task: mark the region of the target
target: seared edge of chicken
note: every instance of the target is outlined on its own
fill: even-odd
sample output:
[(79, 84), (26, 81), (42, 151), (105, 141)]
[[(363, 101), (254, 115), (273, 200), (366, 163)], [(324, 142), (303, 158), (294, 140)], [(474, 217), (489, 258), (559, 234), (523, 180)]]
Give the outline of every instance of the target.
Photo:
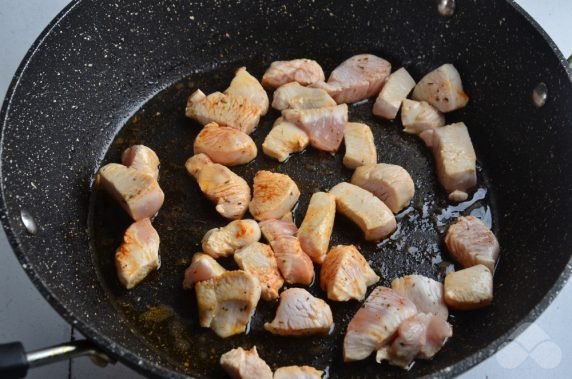
[(405, 68), (400, 68), (388, 77), (375, 102), (372, 110), (373, 114), (391, 120), (395, 119), (403, 101), (415, 86), (415, 82)]
[(273, 251), (270, 246), (259, 242), (255, 242), (242, 248), (235, 252), (234, 257), (235, 261), (242, 270), (249, 272), (258, 278), (261, 288), (262, 298), (267, 301), (273, 300), (278, 298), (280, 288), (284, 285), (284, 281), (279, 271), (277, 262)]
[(416, 306), (419, 312), (430, 313), (447, 321), (448, 315), (448, 309), (444, 301), (443, 294), (443, 285), (439, 282), (427, 277), (420, 275), (407, 275), (402, 277), (396, 278), (392, 281), (391, 286), (393, 290), (412, 301)]
[(259, 108), (262, 116), (266, 115), (269, 107), (269, 99), (266, 92), (258, 80), (247, 71), (245, 67), (240, 67), (235, 73), (235, 75), (229, 86), (224, 93), (233, 96), (241, 96), (245, 98), (250, 102)]
[(281, 367), (276, 370), (274, 374), (274, 379), (321, 379), (325, 373), (323, 371), (315, 369), (314, 367), (308, 366), (288, 366), (284, 367)]
[(134, 168), (152, 176), (157, 181), (159, 177), (159, 170), (160, 162), (156, 153), (148, 147), (143, 145), (133, 145), (123, 151), (121, 160), (123, 165)]
[(344, 133), (345, 153), (343, 160), (344, 166), (350, 169), (354, 169), (360, 166), (377, 164), (377, 154), (373, 134), (369, 126), (361, 123), (348, 122), (345, 127)]
[(322, 263), (326, 257), (333, 228), (336, 208), (335, 197), (331, 194), (323, 192), (317, 192), (312, 195), (304, 218), (297, 234), (301, 246), (305, 253), (316, 263)]
[(295, 182), (287, 175), (264, 170), (260, 170), (256, 174), (253, 180), (253, 198), (249, 205), (249, 210), (253, 217), (257, 220), (278, 219), (291, 210), (297, 202), (300, 196), (300, 192)]
[(309, 59), (301, 58), (303, 59), (295, 59), (288, 61), (278, 61), (272, 62), (269, 68), (267, 69), (262, 78), (262, 85), (268, 88), (276, 88), (291, 82), (297, 82), (302, 85), (308, 85), (317, 81), (321, 81), (325, 80), (325, 76), (321, 67), (316, 61)]
[(273, 374), (271, 368), (267, 365), (265, 361), (259, 357), (256, 346), (253, 346), (251, 350), (246, 350), (241, 347), (233, 349), (220, 356), (220, 364), (229, 376), (233, 379), (273, 379)]
[(200, 131), (195, 140), (194, 145), (194, 154), (205, 153), (213, 162), (228, 166), (232, 166), (245, 164), (253, 160), (257, 154), (257, 149), (256, 145), (250, 136), (243, 132), (234, 128), (219, 125), (215, 123), (209, 123)]
[(202, 240), (202, 248), (204, 252), (214, 258), (218, 258), (231, 256), (236, 250), (256, 242), (260, 240), (261, 232), (257, 222), (250, 219), (235, 220), (223, 227), (219, 228), (214, 228), (208, 231), (204, 236)]
[(430, 104), (424, 101), (419, 101), (404, 99), (401, 108), (401, 122), (404, 127), (403, 131), (410, 134), (419, 134), (428, 129), (435, 129), (445, 125), (445, 116)]
[(191, 265), (186, 270), (184, 274), (184, 279), (182, 285), (184, 289), (191, 289), (194, 287), (195, 283), (213, 278), (221, 275), (226, 271), (217, 261), (207, 254), (201, 253), (195, 253), (192, 258)]
[(459, 74), (456, 68), (451, 64), (445, 64), (425, 75), (418, 83), (415, 87), (412, 94), (412, 98), (416, 100), (424, 100), (437, 108), (440, 112), (449, 112), (464, 107), (468, 102), (469, 98), (463, 90), (462, 82)]
[(444, 298), (446, 303), (451, 309), (460, 310), (469, 310), (481, 308), (487, 306), (492, 302), (493, 296), (493, 279), (491, 271), (485, 265), (477, 265), (468, 268), (447, 274), (444, 283)]
[(310, 141), (308, 136), (305, 131), (301, 129), (294, 124), (286, 121), (280, 116), (274, 123), (273, 127), (266, 137), (262, 145), (263, 151), (266, 155), (276, 159), (280, 162), (284, 162), (289, 158), (290, 154), (303, 151), (308, 146)]

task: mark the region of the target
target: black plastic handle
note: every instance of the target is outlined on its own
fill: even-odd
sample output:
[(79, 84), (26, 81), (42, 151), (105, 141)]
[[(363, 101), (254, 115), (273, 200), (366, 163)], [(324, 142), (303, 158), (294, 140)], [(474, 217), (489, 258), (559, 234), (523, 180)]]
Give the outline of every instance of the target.
[(28, 361), (26, 352), (21, 342), (12, 342), (14, 343), (0, 344), (0, 377), (7, 379), (24, 378), (27, 374), (28, 370), (30, 366)]

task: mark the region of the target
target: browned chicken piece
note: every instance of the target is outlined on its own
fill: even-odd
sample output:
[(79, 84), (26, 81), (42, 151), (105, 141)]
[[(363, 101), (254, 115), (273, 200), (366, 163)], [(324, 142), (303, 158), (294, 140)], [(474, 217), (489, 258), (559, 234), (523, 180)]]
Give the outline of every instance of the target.
[(148, 147), (143, 145), (133, 145), (125, 150), (122, 155), (122, 164), (128, 167), (134, 168), (142, 172), (151, 175), (157, 181), (159, 177), (159, 168), (160, 162), (156, 153)]
[(204, 154), (197, 154), (187, 160), (185, 166), (189, 174), (196, 179), (201, 190), (212, 202), (216, 204), (216, 211), (224, 217), (230, 219), (237, 219), (242, 217), (248, 208), (251, 197), (250, 188), (246, 181), (226, 167), (222, 165), (214, 163)]
[(380, 278), (371, 268), (367, 262), (354, 245), (339, 245), (332, 248), (327, 255), (320, 272), (320, 284), (322, 289), (327, 292), (328, 299), (336, 301), (348, 301), (352, 299), (361, 300), (365, 298), (366, 291), (368, 287), (378, 282)]
[(336, 208), (338, 212), (344, 215), (357, 224), (364, 233), (364, 236), (367, 241), (376, 241), (385, 238), (395, 230), (397, 225), (395, 217), (389, 208), (378, 198), (368, 191), (350, 183), (342, 182), (333, 187), (329, 192), (335, 196), (336, 200)]
[(204, 236), (202, 240), (202, 248), (205, 253), (216, 259), (231, 256), (237, 250), (243, 247), (247, 246), (260, 240), (261, 232), (257, 222), (250, 219), (236, 220), (231, 222), (225, 226), (220, 228), (214, 228), (208, 231)]
[(374, 165), (357, 167), (351, 179), (351, 183), (360, 187), (372, 193), (391, 209), (392, 213), (397, 213), (408, 206), (414, 195), (415, 189), (414, 183), (408, 172), (402, 166), (381, 163)]
[(373, 165), (377, 163), (377, 153), (372, 132), (368, 125), (360, 123), (348, 122), (345, 127), (344, 133), (345, 153), (343, 160), (344, 166), (350, 169), (354, 169), (360, 166)]
[(224, 94), (220, 92), (215, 92), (207, 96), (198, 89), (189, 97), (186, 108), (185, 113), (187, 117), (195, 120), (204, 125), (214, 122), (220, 125), (231, 127), (239, 130), (247, 134), (251, 134), (258, 124), (260, 119), (261, 111), (259, 107), (242, 96), (235, 96)]
[(448, 318), (448, 310), (443, 298), (443, 285), (439, 282), (421, 275), (408, 275), (393, 280), (391, 284), (393, 290), (412, 301), (420, 312), (433, 314), (445, 320)]
[(138, 284), (152, 271), (158, 269), (160, 265), (159, 248), (160, 240), (158, 234), (151, 224), (150, 220), (147, 218), (135, 222), (125, 231), (122, 244), (117, 250), (115, 254), (115, 264), (119, 280), (127, 289), (132, 289)]
[(303, 151), (309, 144), (309, 138), (305, 131), (299, 128), (294, 124), (286, 121), (280, 116), (275, 122), (273, 127), (265, 139), (262, 145), (263, 151), (266, 155), (276, 159), (280, 162), (284, 162), (289, 158), (290, 154)]
[(269, 106), (269, 99), (266, 92), (258, 80), (249, 73), (248, 72), (245, 67), (241, 67), (236, 71), (235, 76), (231, 82), (229, 87), (225, 90), (225, 94), (233, 96), (238, 96), (246, 98), (249, 102), (257, 106), (260, 110), (262, 116), (267, 114)]
[(373, 114), (390, 120), (395, 119), (403, 101), (415, 86), (415, 82), (408, 72), (403, 68), (400, 69), (391, 74), (387, 79), (377, 98), (372, 110)]
[(336, 102), (331, 98), (325, 90), (318, 88), (305, 87), (296, 82), (292, 82), (279, 87), (274, 93), (273, 98), (272, 107), (280, 111), (290, 108), (291, 109), (308, 109), (335, 106)]
[(253, 180), (253, 197), (250, 203), (249, 208), (251, 214), (257, 220), (278, 219), (291, 210), (297, 202), (300, 196), (300, 192), (296, 184), (288, 175), (262, 170), (257, 172)]
[(222, 355), (220, 359), (220, 364), (229, 376), (233, 379), (272, 379), (273, 377), (272, 371), (265, 361), (259, 357), (256, 347), (255, 345), (251, 350), (245, 350), (241, 347), (236, 348), (229, 351)]
[(493, 272), (500, 250), (499, 244), (495, 236), (482, 221), (473, 216), (459, 217), (455, 224), (449, 227), (448, 231), (445, 237), (445, 244), (450, 255), (465, 268), (480, 264), (484, 265), (492, 272)]
[(211, 328), (219, 337), (224, 338), (244, 332), (249, 321), (255, 310), (261, 295), (261, 288), (257, 278), (248, 272), (239, 270), (235, 271), (228, 271), (219, 276), (195, 284), (195, 288), (199, 314), (199, 320), (201, 327)]
[(320, 192), (316, 192), (311, 197), (305, 217), (298, 231), (297, 236), (304, 251), (315, 263), (322, 263), (326, 257), (333, 228), (336, 208), (335, 197), (328, 193)]
[(422, 100), (426, 101), (437, 108), (440, 112), (449, 112), (463, 107), (467, 104), (469, 99), (467, 95), (463, 90), (462, 82), (459, 74), (455, 67), (451, 64), (445, 64), (424, 76), (418, 83), (413, 91), (412, 98), (416, 100)]
[(275, 256), (270, 246), (257, 242), (251, 244), (238, 250), (234, 255), (234, 260), (241, 269), (250, 273), (257, 277), (261, 286), (261, 294), (263, 299), (267, 301), (273, 300), (278, 298), (278, 292), (283, 285), (284, 281), (279, 271)]
[(215, 123), (209, 123), (200, 131), (195, 140), (194, 145), (194, 154), (205, 153), (213, 162), (228, 166), (232, 166), (245, 164), (253, 160), (257, 154), (257, 149), (256, 145), (250, 136), (234, 128), (219, 125)]
[(274, 379), (322, 379), (324, 372), (316, 369), (310, 366), (288, 366), (286, 367), (282, 367), (277, 369), (274, 374)]
[(301, 288), (291, 288), (284, 291), (280, 294), (280, 302), (274, 320), (270, 323), (265, 323), (264, 328), (268, 331), (274, 334), (289, 336), (324, 335), (328, 334), (333, 328), (333, 318), (331, 310), (328, 304), (324, 301), (311, 295), (309, 292)]
[(101, 187), (110, 194), (135, 221), (153, 217), (159, 210), (163, 204), (164, 198), (164, 194), (156, 180), (151, 176), (137, 169), (125, 166), (120, 164), (111, 163), (102, 167), (99, 171), (97, 177), (97, 185)]
[(288, 61), (277, 61), (273, 62), (263, 75), (262, 81), (262, 85), (268, 88), (277, 88), (285, 84), (292, 82), (296, 82), (304, 86), (311, 84), (317, 81), (324, 80), (325, 76), (321, 67), (316, 61), (308, 59), (295, 59)]
[(419, 102), (414, 100), (404, 99), (401, 108), (401, 120), (404, 127), (403, 131), (410, 134), (419, 134), (426, 130), (438, 128), (445, 125), (445, 119), (444, 115), (431, 105), (423, 100)]
[(493, 279), (491, 271), (485, 265), (477, 265), (471, 267), (447, 274), (444, 283), (444, 298), (446, 303), (451, 309), (458, 310), (469, 310), (481, 308), (487, 306), (492, 302), (493, 296)]
[(186, 270), (184, 275), (183, 286), (184, 289), (192, 289), (197, 282), (211, 279), (221, 275), (226, 271), (217, 261), (207, 254), (201, 253), (194, 253), (191, 264)]

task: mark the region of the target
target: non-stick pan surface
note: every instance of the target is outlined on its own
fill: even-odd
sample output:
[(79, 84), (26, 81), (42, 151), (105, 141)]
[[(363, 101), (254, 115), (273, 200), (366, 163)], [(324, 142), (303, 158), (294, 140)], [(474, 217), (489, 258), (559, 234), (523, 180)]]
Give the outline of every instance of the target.
[[(262, 356), (273, 366), (306, 363), (329, 369), (332, 377), (450, 374), (461, 372), (493, 352), (520, 323), (534, 318), (546, 306), (569, 272), (569, 227), (572, 216), (569, 142), (572, 137), (572, 87), (562, 57), (525, 16), (503, 1), (492, 2), (486, 8), (469, 1), (457, 1), (457, 11), (451, 19), (439, 16), (432, 2), (421, 5), (414, 1), (286, 3), (276, 2), (243, 2), (174, 3), (120, 2), (103, 5), (96, 2), (73, 2), (49, 27), (32, 49), (19, 70), (3, 108), (2, 160), (3, 220), (8, 235), (25, 269), (52, 304), (85, 334), (110, 353), (149, 374), (174, 377), (184, 375), (221, 375), (215, 359), (232, 346), (258, 344)], [(347, 57), (365, 50), (389, 59), (395, 67), (405, 66), (415, 78), (446, 61), (458, 66), (471, 99), (468, 107), (448, 117), (449, 121), (463, 120), (469, 127), (480, 163), (479, 184), (471, 203), (452, 209), (435, 181), (431, 157), (415, 138), (401, 134), (398, 125), (370, 117), (371, 102), (351, 107), (350, 118), (373, 125), (380, 161), (400, 164), (410, 170), (418, 188), (411, 208), (399, 216), (400, 230), (389, 240), (378, 245), (363, 243), (355, 227), (340, 218), (333, 243), (356, 243), (387, 283), (395, 276), (416, 272), (439, 278), (451, 267), (439, 239), (455, 215), (474, 213), (491, 223), (502, 247), (501, 262), (495, 274), (495, 302), (484, 311), (453, 315), (455, 336), (432, 362), (418, 363), (409, 374), (376, 364), (372, 359), (353, 365), (341, 365), (340, 345), (345, 325), (359, 304), (333, 304), (337, 332), (326, 338), (289, 339), (272, 337), (261, 331), (261, 324), (270, 318), (276, 304), (263, 304), (255, 317), (248, 335), (221, 341), (209, 331), (198, 329), (193, 295), (180, 290), (182, 274), (204, 231), (223, 224), (186, 174), (182, 163), (192, 152), (192, 142), (199, 126), (183, 117), (185, 97), (198, 86), (206, 92), (224, 89), (235, 68), (244, 65), (259, 76), (271, 60), (304, 57), (315, 58), (328, 70)], [(168, 199), (155, 222), (162, 239), (162, 269), (133, 291), (127, 293), (118, 285), (111, 263), (112, 253), (128, 221), (105, 196), (92, 194), (93, 175), (102, 162), (117, 161), (122, 148), (133, 143), (144, 143), (157, 150), (162, 160), (161, 182)], [(295, 215), (300, 221), (312, 191), (326, 189), (351, 175), (340, 165), (340, 158), (308, 150), (281, 166), (261, 154), (255, 163), (236, 169), (249, 180), (261, 167), (288, 173), (298, 182), (304, 194)], [(547, 104), (537, 109), (531, 101), (531, 90), (541, 81), (550, 89)], [(22, 208), (33, 214), (40, 230), (35, 236), (27, 234), (19, 218)], [(259, 146), (276, 114), (268, 115), (254, 136)]]

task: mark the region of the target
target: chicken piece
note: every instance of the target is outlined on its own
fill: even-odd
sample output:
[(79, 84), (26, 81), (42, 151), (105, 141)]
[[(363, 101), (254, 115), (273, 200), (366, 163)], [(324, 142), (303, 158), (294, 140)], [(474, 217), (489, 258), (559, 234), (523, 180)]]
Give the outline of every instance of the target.
[(463, 216), (458, 218), (457, 222), (449, 228), (445, 238), (445, 244), (450, 255), (465, 268), (480, 264), (484, 265), (493, 273), (500, 249), (499, 244), (495, 236), (480, 219), (473, 216)]
[(204, 281), (196, 282), (195, 288), (199, 314), (200, 326), (210, 328), (220, 337), (224, 338), (244, 332), (249, 321), (255, 310), (261, 295), (261, 287), (256, 277), (245, 271), (239, 270), (235, 271), (228, 271), (217, 277)]
[(333, 329), (333, 318), (331, 310), (328, 304), (324, 301), (311, 295), (309, 292), (301, 288), (291, 288), (284, 291), (280, 294), (280, 303), (277, 309), (275, 319), (270, 323), (264, 323), (265, 330), (278, 335), (296, 336), (317, 335), (326, 335)]
[(261, 286), (261, 295), (264, 300), (269, 301), (278, 298), (278, 292), (283, 285), (284, 281), (279, 271), (275, 256), (270, 246), (259, 242), (255, 242), (238, 250), (234, 255), (234, 260), (241, 269), (250, 273), (257, 277)]
[(298, 229), (292, 220), (268, 220), (260, 222), (259, 225), (262, 234), (267, 241), (271, 242), (281, 237), (286, 236), (296, 236), (298, 232)]
[(400, 68), (400, 69), (391, 74), (386, 81), (374, 104), (372, 112), (375, 115), (391, 120), (395, 119), (403, 101), (415, 86), (415, 81), (405, 69), (406, 68)]
[(246, 181), (226, 167), (222, 165), (214, 163), (204, 154), (197, 154), (187, 160), (185, 166), (189, 174), (196, 179), (201, 190), (207, 197), (211, 201), (216, 204), (215, 210), (224, 217), (230, 219), (237, 219), (242, 217), (248, 208), (251, 197), (250, 188)]
[(395, 230), (397, 225), (395, 217), (389, 208), (380, 200), (371, 193), (355, 185), (346, 182), (342, 182), (333, 187), (329, 192), (335, 196), (336, 200), (336, 210), (341, 213), (357, 224), (364, 233), (364, 236), (367, 241), (376, 241), (385, 238)]
[(346, 104), (337, 105), (337, 106), (312, 109), (287, 109), (281, 112), (285, 120), (293, 123), (306, 132), (309, 137), (311, 145), (317, 149), (329, 152), (336, 152), (338, 149), (343, 139), (345, 126), (348, 120), (348, 108)]
[(411, 95), (414, 100), (422, 100), (426, 101), (442, 112), (448, 112), (462, 108), (468, 103), (469, 98), (463, 90), (462, 82), (459, 74), (455, 67), (451, 64), (445, 64), (425, 75), (417, 84)]
[(221, 275), (226, 271), (217, 261), (207, 254), (201, 253), (195, 253), (192, 258), (191, 265), (186, 270), (184, 275), (183, 286), (184, 289), (191, 289), (194, 287), (195, 283), (217, 277)]
[(420, 136), (428, 147), (432, 150), (436, 166), (437, 175), (440, 183), (449, 194), (449, 199), (453, 201), (465, 201), (468, 197), (467, 191), (474, 187), (477, 181), (476, 172), (476, 156), (466, 125), (461, 122), (448, 125), (440, 128), (427, 130), (421, 133)]
[(291, 82), (296, 82), (304, 86), (311, 84), (317, 81), (321, 81), (325, 80), (325, 76), (321, 67), (316, 61), (308, 59), (295, 59), (288, 61), (277, 61), (273, 62), (263, 75), (262, 81), (262, 85), (268, 88), (277, 88)]
[(292, 82), (279, 87), (274, 93), (273, 98), (272, 107), (280, 111), (290, 108), (291, 109), (309, 109), (335, 106), (336, 102), (331, 98), (325, 90), (318, 88), (305, 87), (296, 82)]
[(408, 206), (414, 195), (415, 189), (414, 183), (408, 172), (402, 166), (381, 163), (374, 165), (357, 167), (351, 179), (351, 183), (360, 187), (372, 193), (391, 209), (392, 213), (397, 213)]
[(233, 379), (273, 379), (272, 371), (265, 361), (259, 357), (256, 347), (255, 345), (251, 350), (245, 350), (241, 347), (233, 349), (220, 356), (220, 364), (229, 376)]
[(312, 195), (303, 221), (297, 234), (301, 246), (305, 253), (316, 263), (322, 263), (326, 256), (333, 228), (336, 206), (334, 195), (322, 192), (317, 192)]
[(160, 162), (156, 153), (148, 147), (143, 145), (134, 145), (124, 150), (122, 157), (122, 164), (128, 167), (134, 168), (142, 172), (151, 175), (157, 181), (159, 177), (159, 168)]
[(371, 268), (367, 262), (354, 245), (339, 245), (332, 248), (327, 255), (320, 272), (320, 285), (323, 290), (327, 292), (328, 299), (335, 301), (348, 301), (352, 299), (361, 300), (365, 298), (366, 291), (368, 287), (378, 282), (380, 278)]
[(354, 169), (360, 166), (377, 164), (377, 156), (376, 149), (372, 132), (368, 125), (360, 123), (350, 122), (346, 124), (344, 132), (345, 154), (343, 160), (343, 165), (349, 169)]
[(492, 302), (493, 294), (493, 279), (491, 271), (485, 265), (477, 265), (471, 267), (447, 274), (444, 283), (444, 296), (445, 302), (451, 309), (458, 310), (469, 310), (481, 308), (487, 306)]
[(448, 310), (443, 298), (443, 285), (439, 282), (421, 275), (409, 275), (392, 280), (391, 288), (396, 292), (412, 301), (420, 312), (432, 314), (445, 320), (448, 318)]
[(200, 131), (195, 140), (194, 145), (194, 154), (205, 153), (213, 162), (228, 166), (232, 166), (245, 164), (253, 160), (257, 154), (257, 149), (256, 145), (250, 136), (234, 128), (219, 125), (215, 123), (209, 123)]
[(445, 119), (444, 115), (431, 105), (423, 100), (419, 102), (414, 100), (404, 99), (401, 108), (401, 122), (404, 127), (403, 131), (410, 134), (419, 134), (426, 130), (438, 128), (445, 125)]
[(352, 319), (348, 325), (346, 334), (344, 338), (344, 361), (348, 362), (366, 359), (373, 352), (384, 348), (394, 337), (401, 323), (417, 313), (416, 307), (411, 301), (388, 288), (380, 286), (374, 289)]
[(237, 250), (243, 247), (247, 246), (260, 240), (261, 232), (257, 222), (250, 219), (235, 220), (223, 227), (209, 230), (204, 236), (202, 240), (202, 248), (205, 253), (216, 259), (231, 256)]
[(137, 221), (154, 216), (159, 210), (163, 204), (164, 198), (164, 194), (156, 180), (151, 176), (135, 168), (125, 166), (120, 164), (111, 163), (100, 168), (97, 177), (97, 185), (104, 189), (117, 201), (133, 220)]
[(280, 162), (284, 162), (289, 158), (290, 154), (303, 151), (309, 144), (309, 137), (305, 132), (294, 124), (286, 121), (281, 117), (276, 120), (272, 129), (268, 134), (262, 145), (263, 151), (265, 154), (276, 159)]
[(198, 89), (189, 98), (186, 107), (185, 113), (186, 117), (193, 119), (204, 125), (214, 122), (218, 124), (234, 128), (239, 130), (247, 134), (251, 134), (258, 124), (260, 119), (261, 111), (259, 107), (251, 102), (245, 97), (228, 95), (219, 92), (215, 92), (207, 96)]
[(251, 103), (257, 106), (260, 110), (261, 116), (266, 115), (269, 107), (269, 99), (266, 92), (258, 80), (247, 71), (245, 67), (241, 67), (236, 71), (235, 76), (231, 82), (229, 87), (223, 92), (227, 95), (246, 98)]
[(253, 198), (249, 205), (249, 210), (253, 217), (257, 220), (278, 219), (291, 210), (297, 202), (300, 196), (300, 192), (296, 184), (288, 175), (262, 170), (257, 172), (253, 180)]
[(274, 379), (321, 379), (324, 373), (323, 371), (314, 368), (310, 366), (289, 366), (283, 367), (277, 369), (274, 374)]
[(147, 218), (135, 222), (128, 227), (124, 234), (123, 241), (115, 254), (115, 264), (119, 280), (127, 289), (132, 289), (144, 279), (150, 272), (159, 268), (160, 264), (159, 249), (160, 239), (158, 234), (151, 224), (150, 220)]

